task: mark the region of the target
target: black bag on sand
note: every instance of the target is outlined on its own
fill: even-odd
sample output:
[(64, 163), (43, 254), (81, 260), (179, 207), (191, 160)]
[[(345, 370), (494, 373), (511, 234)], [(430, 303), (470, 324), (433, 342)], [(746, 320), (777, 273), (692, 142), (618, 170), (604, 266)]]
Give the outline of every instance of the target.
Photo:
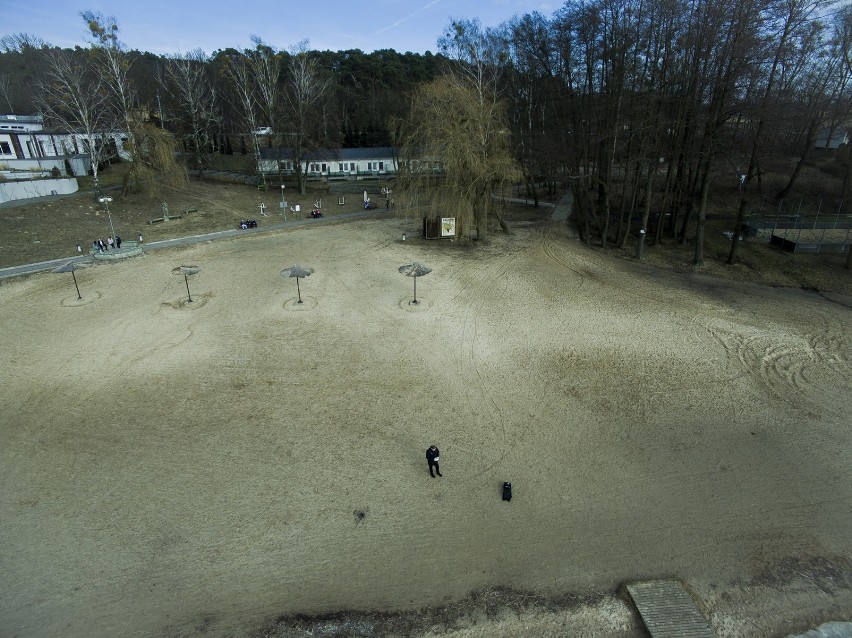
[(512, 486), (510, 482), (504, 482), (502, 492), (502, 501), (511, 501), (512, 497)]

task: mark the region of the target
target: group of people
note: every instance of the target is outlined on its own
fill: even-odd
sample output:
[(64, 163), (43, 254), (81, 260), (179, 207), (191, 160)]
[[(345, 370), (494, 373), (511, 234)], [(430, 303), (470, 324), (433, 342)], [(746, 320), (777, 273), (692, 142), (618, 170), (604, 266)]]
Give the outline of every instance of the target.
[(252, 219), (248, 220), (241, 220), (239, 226), (243, 230), (251, 228), (257, 228), (257, 221)]
[(311, 217), (314, 218), (318, 218), (323, 217), (323, 215), (320, 209), (315, 209), (311, 211)]
[(100, 252), (105, 252), (114, 248), (120, 250), (122, 241), (120, 237), (116, 235), (114, 239), (110, 235), (105, 242), (100, 238), (93, 241), (92, 246), (93, 250)]

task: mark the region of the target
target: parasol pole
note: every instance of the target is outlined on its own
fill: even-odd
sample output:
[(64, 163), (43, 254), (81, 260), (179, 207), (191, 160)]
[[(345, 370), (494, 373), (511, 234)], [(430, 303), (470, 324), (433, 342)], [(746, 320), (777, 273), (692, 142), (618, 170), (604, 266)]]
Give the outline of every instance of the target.
[(75, 273), (73, 269), (71, 272), (75, 287), (78, 293), (78, 300), (82, 299), (76, 279)]
[(188, 302), (193, 302), (192, 298), (191, 297), (190, 290), (188, 284), (188, 277), (186, 273), (184, 273), (186, 286), (187, 291), (188, 295)]

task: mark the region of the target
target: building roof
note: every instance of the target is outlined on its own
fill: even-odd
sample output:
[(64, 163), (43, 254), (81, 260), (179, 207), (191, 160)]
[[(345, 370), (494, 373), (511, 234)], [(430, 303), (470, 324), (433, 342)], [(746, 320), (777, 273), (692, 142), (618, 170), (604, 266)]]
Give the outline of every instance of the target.
[(39, 114), (31, 115), (4, 114), (6, 115), (0, 115), (0, 130), (17, 132), (18, 131), (35, 132), (43, 129), (43, 116)]
[[(307, 159), (311, 161), (344, 161), (367, 160), (380, 160), (391, 159), (398, 156), (398, 151), (392, 147), (365, 147), (359, 148), (321, 149), (309, 153)], [(290, 159), (292, 155), (291, 148), (260, 148), (261, 159)]]

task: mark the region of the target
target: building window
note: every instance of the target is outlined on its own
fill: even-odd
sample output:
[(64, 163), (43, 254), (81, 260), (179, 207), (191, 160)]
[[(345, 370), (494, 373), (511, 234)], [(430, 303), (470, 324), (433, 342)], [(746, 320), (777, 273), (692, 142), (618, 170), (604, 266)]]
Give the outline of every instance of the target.
[(0, 142), (0, 154), (9, 155), (13, 154), (12, 153), (11, 147), (8, 142)]
[(338, 171), (340, 172), (344, 172), (346, 169), (346, 165), (343, 163), (339, 163), (338, 167), (339, 165)]
[(355, 167), (355, 163), (353, 162), (351, 162), (349, 166), (350, 166), (350, 168), (349, 170), (353, 172), (356, 170)]

